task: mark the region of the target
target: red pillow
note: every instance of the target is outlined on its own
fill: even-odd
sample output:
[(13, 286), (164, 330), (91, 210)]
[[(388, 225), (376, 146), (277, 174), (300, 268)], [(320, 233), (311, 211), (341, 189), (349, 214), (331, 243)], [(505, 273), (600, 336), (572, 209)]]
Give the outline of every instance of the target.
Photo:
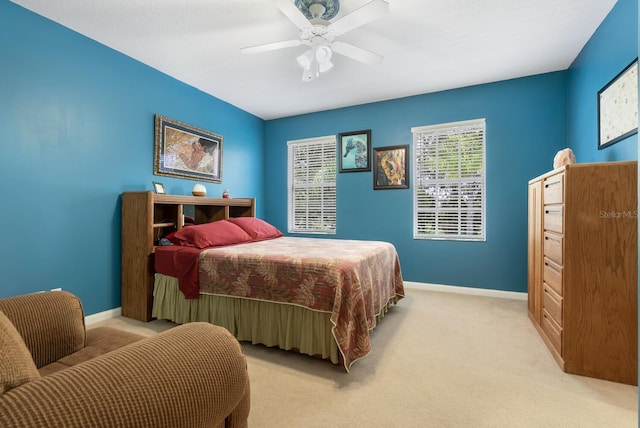
[(176, 238), (175, 237), (175, 233), (176, 235), (177, 231), (175, 231), (164, 237), (167, 239), (172, 243), (175, 245), (180, 245), (180, 241)]
[(193, 246), (200, 249), (210, 247), (236, 244), (246, 242), (250, 242), (252, 239), (242, 228), (226, 220), (221, 220), (213, 222), (195, 225), (183, 228), (174, 234), (174, 239), (176, 239), (184, 246)]
[(230, 218), (229, 221), (239, 226), (251, 237), (253, 241), (258, 241), (277, 238), (283, 236), (283, 233), (277, 228), (263, 220), (253, 217), (238, 217), (236, 218)]
[[(174, 231), (164, 237), (167, 239), (173, 244), (175, 245), (188, 246), (193, 246), (193, 245), (185, 241), (180, 241), (179, 239), (175, 238), (175, 233), (176, 235), (177, 231)], [(184, 227), (194, 226), (194, 223), (185, 223), (183, 226)]]

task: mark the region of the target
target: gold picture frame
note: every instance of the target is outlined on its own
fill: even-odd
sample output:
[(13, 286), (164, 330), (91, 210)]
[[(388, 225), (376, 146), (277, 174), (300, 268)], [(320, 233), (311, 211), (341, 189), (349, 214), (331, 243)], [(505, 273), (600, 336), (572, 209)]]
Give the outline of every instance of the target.
[(223, 136), (159, 115), (155, 115), (155, 124), (154, 175), (171, 176), (220, 183), (222, 179)]

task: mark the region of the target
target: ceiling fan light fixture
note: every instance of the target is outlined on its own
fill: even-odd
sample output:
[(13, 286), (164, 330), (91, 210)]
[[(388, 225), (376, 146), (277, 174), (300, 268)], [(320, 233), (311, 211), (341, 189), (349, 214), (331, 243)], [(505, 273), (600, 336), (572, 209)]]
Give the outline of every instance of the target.
[(316, 60), (321, 64), (326, 63), (331, 63), (332, 51), (328, 46), (320, 46), (316, 48), (315, 55)]
[(305, 53), (297, 57), (297, 61), (300, 66), (305, 70), (310, 70), (313, 62), (314, 60), (314, 54), (312, 50), (307, 50)]
[(322, 46), (315, 47), (306, 51), (301, 55), (297, 57), (297, 62), (303, 69), (302, 81), (307, 82), (319, 77), (320, 73), (326, 72), (333, 68), (333, 63), (331, 62), (332, 52), (331, 47), (324, 45)]
[(334, 51), (340, 55), (345, 56), (365, 64), (374, 65), (382, 62), (382, 56), (350, 44), (333, 40), (338, 36), (355, 29), (381, 17), (389, 12), (388, 0), (369, 0), (358, 8), (331, 22), (329, 21), (338, 14), (339, 6), (339, 0), (272, 0), (280, 10), (299, 30), (299, 39), (264, 44), (241, 49), (242, 53), (256, 53), (303, 45), (310, 47), (304, 53), (296, 58), (298, 63), (303, 69), (302, 81), (309, 81), (319, 77), (321, 73), (328, 71), (333, 68), (332, 57)]
[(320, 73), (324, 73), (324, 72), (328, 71), (333, 68), (333, 63), (330, 61), (326, 61), (328, 62), (320, 63), (318, 68)]

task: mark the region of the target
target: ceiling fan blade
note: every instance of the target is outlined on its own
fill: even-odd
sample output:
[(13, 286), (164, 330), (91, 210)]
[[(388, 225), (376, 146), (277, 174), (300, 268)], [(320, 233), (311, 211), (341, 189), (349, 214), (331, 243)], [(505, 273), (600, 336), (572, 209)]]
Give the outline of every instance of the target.
[(365, 64), (372, 65), (376, 65), (382, 63), (384, 57), (375, 53), (355, 46), (350, 44), (338, 41), (334, 41), (331, 46), (332, 50), (337, 53), (345, 56)]
[(312, 25), (305, 16), (295, 5), (291, 0), (272, 0), (282, 13), (286, 16), (300, 29), (308, 28)]
[(340, 35), (373, 21), (389, 13), (389, 6), (386, 0), (373, 0), (327, 26), (331, 30), (337, 35)]
[(285, 48), (299, 46), (304, 43), (300, 40), (287, 40), (289, 41), (284, 41), (265, 44), (242, 48), (241, 51), (244, 54), (251, 54), (269, 51)]

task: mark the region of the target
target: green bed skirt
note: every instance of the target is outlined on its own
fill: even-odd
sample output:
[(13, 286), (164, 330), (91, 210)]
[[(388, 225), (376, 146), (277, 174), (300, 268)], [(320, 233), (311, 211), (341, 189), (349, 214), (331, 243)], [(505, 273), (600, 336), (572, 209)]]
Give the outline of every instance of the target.
[(295, 350), (301, 353), (327, 359), (336, 364), (340, 363), (340, 353), (331, 331), (330, 313), (319, 312), (293, 305), (223, 296), (201, 294), (198, 299), (185, 299), (178, 287), (178, 282), (176, 278), (156, 273), (155, 278), (152, 316), (158, 319), (165, 319), (181, 324), (192, 322), (206, 322), (225, 327), (240, 341), (248, 341), (254, 344), (261, 344), (271, 347), (275, 346), (285, 350)]
[[(164, 319), (181, 324), (192, 322), (206, 322), (226, 328), (239, 340), (297, 352), (329, 360), (335, 364), (342, 364), (341, 355), (332, 333), (331, 313), (315, 311), (295, 305), (225, 296), (202, 294), (196, 299), (185, 299), (178, 286), (177, 278), (156, 273), (155, 277), (152, 316), (158, 319)], [(398, 299), (397, 295), (387, 303), (376, 318), (376, 325)]]

